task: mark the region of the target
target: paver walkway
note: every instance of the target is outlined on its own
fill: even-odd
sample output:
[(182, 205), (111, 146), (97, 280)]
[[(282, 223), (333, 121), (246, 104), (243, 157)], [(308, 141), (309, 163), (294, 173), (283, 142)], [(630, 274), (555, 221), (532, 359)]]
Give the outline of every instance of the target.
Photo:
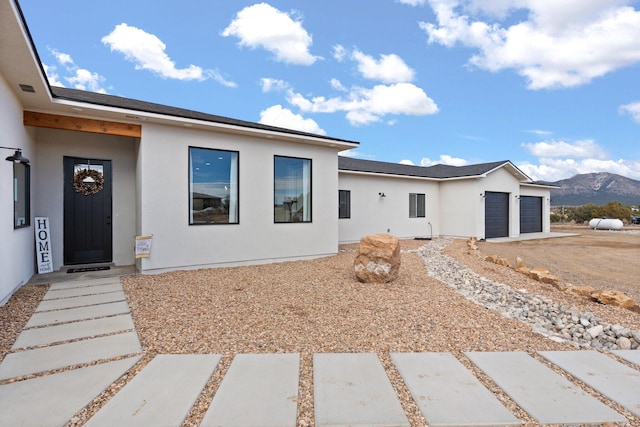
[[(93, 281), (59, 283), (52, 286), (0, 366), (0, 426), (62, 426), (138, 362), (143, 355), (119, 278), (103, 279)], [(597, 424), (609, 422), (626, 422), (625, 416), (575, 384), (572, 376), (640, 418), (640, 350), (612, 351), (623, 363), (604, 353), (592, 351), (540, 352), (537, 358), (522, 352), (469, 352), (464, 355), (533, 418), (542, 424)], [(87, 422), (87, 426), (180, 426), (183, 422), (219, 363), (221, 354), (157, 355)], [(237, 354), (209, 405), (201, 426), (260, 427), (296, 425), (300, 362), (300, 354)], [(429, 426), (521, 425), (521, 421), (504, 406), (463, 363), (450, 353), (391, 353), (391, 360)], [(322, 353), (313, 355), (315, 425), (321, 426), (409, 426), (407, 416), (381, 362), (375, 353), (345, 354)], [(567, 379), (543, 363), (543, 358), (568, 373)]]

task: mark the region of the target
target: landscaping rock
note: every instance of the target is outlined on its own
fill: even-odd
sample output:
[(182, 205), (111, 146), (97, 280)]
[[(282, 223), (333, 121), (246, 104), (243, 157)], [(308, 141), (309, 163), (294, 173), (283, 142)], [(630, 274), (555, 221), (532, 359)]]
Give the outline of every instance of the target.
[(592, 287), (587, 285), (578, 285), (574, 286), (570, 286), (566, 291), (568, 293), (578, 296), (582, 296), (591, 297), (591, 296), (595, 291), (596, 290)]
[(635, 300), (623, 293), (618, 291), (612, 290), (603, 290), (605, 291), (591, 293), (591, 295), (594, 299), (603, 304), (612, 305), (625, 308), (632, 308), (635, 304)]
[(360, 242), (359, 252), (354, 262), (354, 268), (358, 281), (365, 283), (387, 283), (393, 281), (398, 277), (401, 262), (399, 238), (386, 234), (377, 234), (363, 237)]

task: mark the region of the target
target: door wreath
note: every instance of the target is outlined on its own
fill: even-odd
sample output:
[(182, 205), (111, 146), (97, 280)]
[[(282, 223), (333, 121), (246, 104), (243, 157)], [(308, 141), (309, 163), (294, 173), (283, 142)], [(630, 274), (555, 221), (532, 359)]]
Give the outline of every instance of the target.
[(103, 174), (96, 170), (88, 169), (79, 169), (74, 173), (73, 182), (73, 186), (75, 191), (87, 196), (96, 194), (102, 190), (104, 186), (104, 179)]

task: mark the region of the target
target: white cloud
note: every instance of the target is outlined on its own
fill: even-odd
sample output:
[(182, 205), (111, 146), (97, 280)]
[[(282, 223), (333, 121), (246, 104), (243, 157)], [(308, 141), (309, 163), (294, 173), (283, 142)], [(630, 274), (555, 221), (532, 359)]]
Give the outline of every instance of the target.
[(619, 107), (619, 112), (622, 114), (626, 114), (630, 115), (635, 122), (640, 123), (640, 101), (636, 102), (635, 102), (623, 105)]
[(400, 3), (412, 6), (416, 6), (425, 4), (426, 0), (395, 0), (399, 3)]
[(260, 47), (274, 54), (277, 61), (301, 65), (312, 65), (319, 57), (314, 56), (308, 51), (312, 43), (312, 38), (303, 27), (301, 22), (288, 14), (277, 9), (266, 3), (259, 3), (245, 8), (238, 12), (235, 19), (222, 31), (222, 37), (234, 36), (240, 39), (239, 45), (254, 48)]
[(156, 36), (136, 27), (121, 23), (115, 27), (113, 31), (101, 39), (102, 43), (110, 48), (110, 50), (122, 53), (126, 59), (136, 64), (135, 68), (139, 70), (148, 70), (164, 78), (188, 81), (192, 80), (203, 81), (212, 78), (221, 84), (230, 87), (235, 87), (236, 83), (226, 80), (217, 70), (207, 70), (195, 65), (190, 65), (185, 68), (177, 68), (175, 62), (165, 53), (166, 45)]
[(415, 72), (396, 54), (386, 54), (380, 55), (380, 60), (376, 61), (373, 57), (365, 54), (358, 50), (353, 50), (352, 57), (358, 64), (358, 69), (364, 77), (368, 79), (380, 81), (384, 83), (389, 83), (410, 82), (414, 80), (415, 76)]
[(290, 110), (279, 105), (275, 105), (263, 110), (260, 114), (260, 118), (259, 123), (290, 129), (321, 135), (326, 135), (326, 132), (313, 120), (294, 113)]
[(527, 132), (530, 133), (537, 135), (542, 136), (552, 135), (554, 133), (551, 131), (542, 130), (536, 129), (532, 129), (527, 131)]
[(49, 49), (50, 53), (53, 55), (64, 70), (65, 75), (61, 77), (58, 69), (55, 65), (51, 66), (44, 65), (45, 72), (51, 86), (67, 87), (62, 81), (64, 80), (71, 87), (75, 89), (84, 90), (99, 93), (108, 93), (102, 84), (107, 80), (99, 74), (77, 66), (71, 56), (71, 55), (60, 52), (54, 49)]
[(533, 143), (525, 143), (521, 145), (533, 155), (537, 157), (552, 158), (566, 157), (589, 158), (593, 158), (602, 159), (606, 157), (606, 153), (592, 140), (588, 139), (573, 142), (557, 141), (553, 140)]
[(399, 164), (414, 166), (415, 165), (413, 161), (406, 159), (404, 159), (400, 161)]
[(333, 56), (338, 62), (342, 62), (347, 55), (347, 50), (341, 45), (337, 45), (333, 46)]
[(344, 111), (349, 122), (353, 125), (364, 125), (380, 121), (387, 115), (428, 115), (438, 113), (438, 108), (434, 101), (420, 88), (410, 83), (398, 83), (391, 85), (377, 85), (370, 89), (358, 87), (350, 89), (349, 93), (343, 97), (326, 98), (321, 96), (308, 99), (302, 95), (291, 90), (288, 94), (288, 101), (302, 111), (316, 113), (334, 113), (338, 111)]
[(568, 178), (576, 174), (600, 172), (608, 172), (618, 174), (635, 179), (640, 179), (640, 161), (619, 159), (615, 160), (610, 159), (602, 148), (591, 139), (572, 142), (560, 141), (555, 140), (522, 144), (522, 147), (538, 158), (537, 163), (531, 162), (525, 162), (517, 166), (534, 180), (553, 181)]
[(334, 78), (330, 80), (330, 84), (332, 88), (339, 91), (344, 92), (348, 91), (348, 89), (337, 79)]
[(438, 164), (448, 165), (453, 166), (463, 166), (468, 164), (468, 161), (464, 159), (451, 156), (450, 155), (442, 154), (438, 160), (432, 160), (429, 158), (423, 158), (420, 162), (420, 166), (432, 166)]
[[(437, 17), (437, 23), (420, 22), (420, 26), (428, 35), (429, 43), (437, 43), (450, 47), (460, 44), (479, 51), (468, 60), (470, 64), (493, 72), (512, 68), (526, 78), (530, 89), (573, 87), (589, 83), (593, 79), (627, 66), (640, 62), (640, 12), (631, 6), (632, 0), (493, 0), (428, 0)], [(514, 12), (527, 12), (527, 19), (508, 26), (504, 21)], [(486, 20), (474, 19), (474, 13)]]
[(290, 84), (285, 81), (279, 79), (267, 78), (263, 78), (260, 80), (262, 89), (264, 93), (276, 91), (284, 91), (290, 89)]

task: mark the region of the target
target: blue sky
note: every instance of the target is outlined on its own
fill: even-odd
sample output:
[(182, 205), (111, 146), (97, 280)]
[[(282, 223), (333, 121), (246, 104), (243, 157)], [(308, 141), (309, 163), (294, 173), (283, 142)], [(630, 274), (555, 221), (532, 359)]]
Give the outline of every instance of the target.
[(428, 166), (437, 163), (460, 165), (509, 159), (533, 179), (553, 181), (584, 173), (606, 171), (640, 179), (640, 0), (273, 0), (263, 3), (242, 0), (208, 1), (111, 0), (107, 2), (59, 0), (53, 4), (39, 0), (21, 0), (21, 7), (51, 84), (100, 92), (358, 141), (361, 147), (342, 154), (360, 158)]

